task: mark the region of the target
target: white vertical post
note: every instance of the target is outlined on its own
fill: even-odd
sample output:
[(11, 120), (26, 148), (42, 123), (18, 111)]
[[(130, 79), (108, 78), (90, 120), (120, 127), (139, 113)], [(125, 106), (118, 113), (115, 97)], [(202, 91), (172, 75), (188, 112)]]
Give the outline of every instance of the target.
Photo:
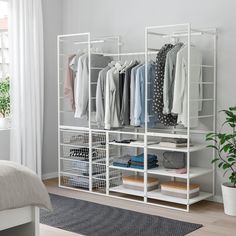
[(89, 97), (88, 106), (88, 119), (89, 137), (89, 191), (92, 192), (92, 184), (93, 186), (92, 179), (92, 172), (93, 174), (92, 167), (92, 144), (93, 140), (92, 139), (91, 122), (91, 42), (90, 33), (87, 33), (88, 41), (88, 78), (89, 76), (88, 85), (89, 83), (88, 90)]
[(61, 165), (60, 161), (61, 155), (60, 142), (61, 144), (60, 137), (60, 124), (61, 126), (60, 119), (60, 87), (60, 36), (57, 36), (57, 70), (58, 90), (58, 122), (58, 185), (60, 188), (61, 184)]
[(148, 152), (147, 154), (148, 149), (147, 144), (147, 126), (148, 114), (147, 103), (148, 105), (147, 98), (148, 100), (147, 94), (148, 74), (147, 70), (148, 56), (148, 36), (147, 32), (148, 30), (149, 29), (145, 28), (145, 126), (144, 143), (144, 202), (147, 202), (147, 177), (148, 179), (147, 172), (147, 160), (148, 162), (147, 156)]
[(188, 78), (187, 83), (188, 87), (187, 88), (188, 101), (187, 104), (188, 117), (187, 122), (188, 125), (187, 130), (187, 137), (188, 135), (187, 144), (187, 210), (189, 213), (189, 200), (190, 196), (189, 192), (190, 178), (190, 124), (191, 126), (190, 119), (190, 88), (191, 64), (191, 27), (189, 23), (187, 26), (188, 27), (187, 32), (188, 30), (188, 44), (187, 42), (188, 48), (188, 69), (187, 73)]
[(117, 37), (118, 41), (117, 39), (118, 49), (117, 47), (118, 51), (117, 49), (118, 55), (118, 60), (120, 60), (121, 44), (121, 37), (119, 36)]
[[(122, 60), (121, 59), (120, 53), (121, 51), (121, 40), (120, 36), (117, 36), (117, 47), (118, 57), (118, 61)], [(121, 156), (121, 146), (118, 146), (118, 156)], [(119, 132), (118, 135), (117, 134), (119, 140), (121, 140), (121, 135)]]
[(110, 132), (106, 131), (106, 195), (109, 195), (109, 185), (110, 187), (109, 178), (110, 159), (109, 154), (110, 156), (109, 149), (109, 133)]
[[(214, 100), (213, 105), (213, 116), (214, 114), (213, 121), (213, 132), (216, 132), (216, 116), (217, 110), (216, 112), (217, 106), (216, 100), (217, 94), (216, 86), (217, 84), (217, 72), (216, 68), (217, 64), (217, 31), (216, 29), (215, 34), (213, 37), (214, 49), (214, 59), (213, 57), (214, 63), (213, 61), (214, 69), (214, 75), (213, 82), (214, 86), (213, 97)], [(213, 197), (215, 194), (215, 183), (216, 173), (215, 175), (216, 169), (216, 163), (214, 163), (212, 167), (213, 169), (213, 185), (212, 189)], [(212, 159), (214, 159), (216, 154), (216, 152), (214, 148), (213, 149), (213, 155)]]

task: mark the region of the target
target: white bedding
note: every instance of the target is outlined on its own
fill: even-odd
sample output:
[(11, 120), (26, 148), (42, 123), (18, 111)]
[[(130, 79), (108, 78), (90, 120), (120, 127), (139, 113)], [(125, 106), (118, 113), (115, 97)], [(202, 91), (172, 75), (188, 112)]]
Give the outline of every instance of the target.
[(26, 206), (34, 206), (43, 207), (48, 209), (52, 209), (50, 199), (47, 191), (44, 185), (38, 176), (34, 172), (27, 168), (10, 161), (0, 161), (0, 211), (10, 209), (18, 208)]

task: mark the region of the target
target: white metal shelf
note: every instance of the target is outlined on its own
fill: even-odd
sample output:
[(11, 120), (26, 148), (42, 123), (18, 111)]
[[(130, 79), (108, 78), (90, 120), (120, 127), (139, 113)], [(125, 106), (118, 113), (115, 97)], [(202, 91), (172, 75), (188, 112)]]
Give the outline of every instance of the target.
[[(74, 144), (61, 143), (60, 145), (63, 146), (71, 147), (80, 148), (89, 148), (89, 144), (82, 145)], [(106, 148), (104, 147), (100, 147), (103, 145), (99, 145), (95, 144), (97, 145), (91, 144), (95, 146), (92, 146), (93, 149), (98, 150), (106, 150)]]
[(147, 132), (147, 136), (152, 136), (161, 137), (176, 138), (183, 138), (187, 139), (188, 137), (188, 135), (186, 134), (182, 134), (170, 133), (166, 133), (162, 132), (164, 133), (158, 132)]
[(143, 174), (144, 170), (142, 169), (133, 168), (127, 167), (122, 167), (111, 165), (110, 164), (109, 168), (121, 170), (127, 171), (138, 172), (142, 172)]
[(110, 145), (120, 146), (129, 147), (144, 148), (144, 145), (137, 144), (131, 143), (129, 144), (123, 143), (109, 142), (109, 146)]
[[(187, 199), (175, 197), (170, 196), (162, 194), (160, 189), (155, 189), (157, 190), (149, 191), (147, 193), (147, 198), (170, 202), (179, 204), (188, 205), (190, 205), (200, 201), (206, 199), (210, 198), (212, 195), (212, 193), (202, 192), (199, 193), (199, 196), (192, 198), (189, 199), (189, 204), (188, 203)], [(135, 190), (127, 188), (122, 185), (118, 185), (120, 186), (113, 187), (109, 189), (109, 191), (130, 195), (136, 196), (143, 197), (145, 196), (144, 191), (139, 190)]]
[(177, 148), (165, 147), (159, 145), (161, 144), (151, 144), (153, 145), (148, 145), (147, 148), (150, 149), (160, 150), (167, 151), (184, 152), (193, 152), (205, 149), (206, 147), (206, 145), (204, 144), (193, 144), (193, 146), (190, 146), (189, 149), (186, 147), (175, 147)]
[(83, 127), (73, 126), (69, 126), (61, 125), (58, 127), (62, 130), (70, 130), (74, 131), (72, 130), (77, 131), (89, 131), (89, 128), (87, 127)]
[(60, 160), (62, 160), (76, 162), (88, 163), (90, 161), (86, 160), (88, 161), (78, 159), (78, 158), (71, 156), (67, 157), (60, 157)]
[(192, 198), (189, 199), (189, 204), (188, 203), (187, 199), (185, 199), (169, 196), (162, 194), (160, 189), (156, 189), (158, 190), (152, 190), (154, 191), (147, 192), (147, 197), (152, 199), (156, 199), (157, 200), (170, 202), (180, 204), (186, 205), (191, 205), (202, 200), (207, 199), (211, 197), (212, 197), (212, 193), (202, 192), (199, 193), (199, 196)]
[(131, 195), (137, 196), (144, 197), (144, 191), (129, 189), (123, 186), (123, 185), (119, 185), (121, 186), (112, 187), (108, 190), (110, 191), (120, 193)]
[(121, 146), (128, 147), (143, 148), (147, 147), (149, 149), (161, 150), (166, 151), (184, 152), (193, 152), (205, 149), (207, 146), (204, 144), (191, 144), (193, 145), (189, 147), (189, 149), (186, 147), (176, 147), (176, 148), (160, 146), (160, 144), (150, 144), (146, 146), (138, 144), (132, 143), (129, 144), (123, 143), (109, 142), (109, 145)]
[[(158, 167), (153, 169), (148, 169), (147, 172), (149, 174), (153, 174), (163, 176), (174, 177), (183, 179), (187, 179), (188, 178), (187, 174), (178, 174), (177, 175), (176, 170), (167, 169), (162, 167)], [(213, 172), (212, 167), (211, 169), (196, 167), (190, 167), (190, 172), (189, 177), (190, 179), (205, 175), (209, 174)]]
[(90, 177), (80, 174), (78, 174), (78, 170), (67, 170), (65, 171), (60, 171), (61, 174), (65, 176), (70, 176), (81, 177), (88, 178)]

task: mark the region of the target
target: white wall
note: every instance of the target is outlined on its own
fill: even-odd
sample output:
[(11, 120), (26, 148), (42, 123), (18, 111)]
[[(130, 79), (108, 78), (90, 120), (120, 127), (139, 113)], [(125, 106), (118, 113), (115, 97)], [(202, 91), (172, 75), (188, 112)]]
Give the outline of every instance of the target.
[[(236, 23), (235, 18), (236, 0), (228, 0), (227, 2), (220, 0), (182, 0), (178, 1), (174, 0), (163, 1), (159, 0), (128, 0), (121, 0), (117, 1), (111, 0), (89, 0), (85, 1), (81, 0), (63, 0), (63, 33), (91, 32), (93, 36), (108, 35), (121, 35), (126, 44), (125, 49), (130, 50), (139, 50), (144, 48), (144, 26), (154, 25), (184, 23), (190, 22), (194, 27), (215, 27), (219, 28), (218, 54), (218, 105), (217, 110), (235, 105), (236, 101), (235, 87), (236, 87), (235, 69), (236, 41)], [(223, 180), (221, 176), (222, 174), (219, 170), (217, 173), (217, 194), (220, 194), (220, 184)], [(223, 120), (220, 117), (218, 124)]]
[(57, 172), (57, 35), (61, 33), (62, 25), (62, 6), (60, 0), (43, 0), (43, 8), (44, 30), (44, 54), (45, 64), (44, 62), (45, 70), (45, 86), (44, 115), (44, 130), (43, 149), (42, 168), (42, 172), (44, 176), (50, 175)]

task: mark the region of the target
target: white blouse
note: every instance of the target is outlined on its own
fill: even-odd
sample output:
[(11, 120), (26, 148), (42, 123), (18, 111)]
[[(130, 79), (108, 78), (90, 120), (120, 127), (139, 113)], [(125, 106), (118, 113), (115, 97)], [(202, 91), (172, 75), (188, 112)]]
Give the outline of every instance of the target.
[[(174, 93), (173, 102), (172, 113), (178, 115), (178, 123), (188, 127), (188, 118), (187, 120), (188, 114), (188, 48), (189, 47), (185, 46), (177, 53), (176, 69), (174, 87)], [(190, 56), (191, 54), (190, 63), (191, 64), (190, 71), (190, 127), (198, 127), (198, 115), (202, 108), (202, 101), (199, 99), (202, 99), (202, 56), (195, 46), (191, 46), (191, 51)]]

